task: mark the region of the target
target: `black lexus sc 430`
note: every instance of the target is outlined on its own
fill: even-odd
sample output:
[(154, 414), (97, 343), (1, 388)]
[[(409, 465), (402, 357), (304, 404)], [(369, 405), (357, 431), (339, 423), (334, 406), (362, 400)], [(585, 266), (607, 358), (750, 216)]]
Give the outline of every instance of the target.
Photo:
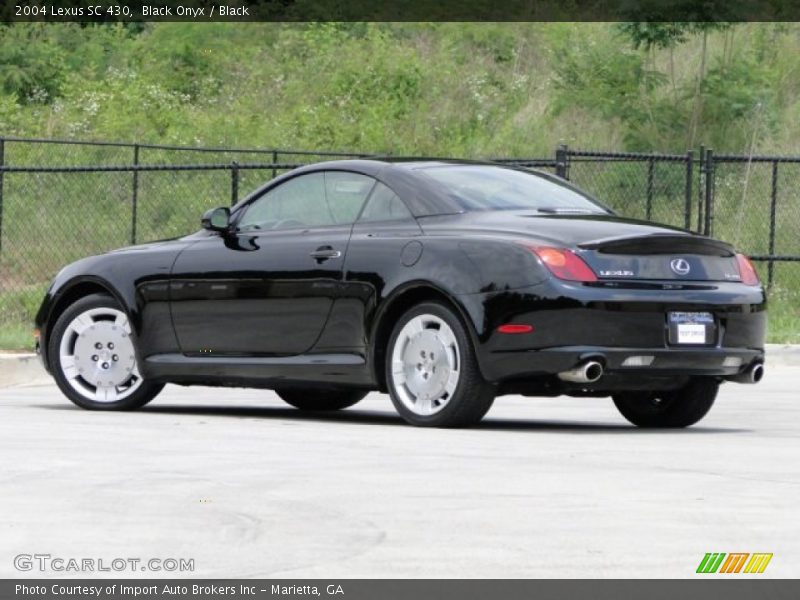
[(569, 183), (551, 175), (494, 164), (435, 160), (346, 160), (304, 166), (272, 180), (232, 208), (215, 208), (203, 215), (201, 231), (185, 237), (121, 249), (75, 262), (59, 272), (47, 293), (36, 320), (41, 358), (65, 396), (87, 409), (137, 409), (153, 399), (166, 383), (268, 388), (300, 410), (337, 410), (356, 404), (370, 391), (388, 392), (398, 413), (411, 424), (425, 426), (466, 426), (480, 421), (498, 395), (611, 397), (624, 418), (642, 427), (684, 427), (699, 421), (711, 407), (722, 382), (756, 383), (763, 375), (766, 297), (752, 264), (728, 244), (679, 229), (621, 217)]

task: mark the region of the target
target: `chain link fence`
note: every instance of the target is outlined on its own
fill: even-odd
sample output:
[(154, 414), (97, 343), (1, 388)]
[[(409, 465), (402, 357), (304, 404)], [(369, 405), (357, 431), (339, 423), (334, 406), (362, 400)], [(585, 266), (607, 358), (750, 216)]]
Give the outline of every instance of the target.
[(780, 157), (719, 155), (714, 158), (714, 186), (712, 202), (713, 217), (711, 230), (713, 235), (723, 238), (745, 251), (766, 268), (765, 280), (781, 288), (797, 290), (800, 286), (800, 157)]
[[(4, 329), (27, 330), (50, 279), (65, 263), (121, 246), (184, 235), (197, 230), (201, 213), (209, 207), (235, 202), (276, 175), (307, 163), (342, 158), (364, 158), (368, 154), (267, 149), (240, 149), (0, 138), (0, 344)], [(576, 151), (561, 145), (552, 158), (503, 158), (500, 162), (552, 172), (575, 183), (624, 216), (650, 220), (711, 235), (730, 242), (755, 258), (763, 280), (780, 293), (800, 289), (800, 157), (717, 156), (703, 148), (699, 154), (652, 154)]]

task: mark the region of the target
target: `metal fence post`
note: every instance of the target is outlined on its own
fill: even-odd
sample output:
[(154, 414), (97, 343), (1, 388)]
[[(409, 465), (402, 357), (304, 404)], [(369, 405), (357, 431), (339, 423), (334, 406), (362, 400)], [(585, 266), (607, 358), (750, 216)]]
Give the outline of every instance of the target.
[[(273, 151), (272, 154), (272, 163), (273, 165), (277, 164), (278, 159), (278, 155), (277, 151)], [(276, 168), (272, 167), (272, 176), (273, 180), (277, 175), (277, 171)]]
[(704, 235), (709, 236), (713, 236), (714, 206), (715, 165), (713, 158), (713, 149), (707, 149), (706, 152), (706, 209)]
[(646, 196), (646, 220), (651, 220), (652, 210), (652, 205), (654, 190), (655, 164), (654, 158), (650, 157), (648, 160), (647, 185)]
[[(768, 253), (771, 257), (775, 255), (776, 212), (777, 202), (778, 170), (778, 160), (773, 160), (772, 165), (771, 191), (770, 210), (769, 235), (769, 240)], [(768, 288), (772, 287), (774, 271), (774, 262), (771, 258), (768, 262)]]
[[(139, 174), (138, 169), (134, 168), (132, 180), (132, 201), (131, 222), (130, 243), (135, 245), (137, 236), (137, 224), (138, 202)], [(134, 167), (139, 166), (139, 156), (140, 148), (138, 144), (134, 144), (133, 163)]]
[(557, 147), (555, 156), (556, 164), (556, 175), (564, 179), (569, 179), (568, 158), (569, 149), (568, 151), (568, 145), (562, 144)]
[(693, 151), (689, 150), (686, 155), (686, 168), (685, 191), (684, 220), (684, 228), (689, 230), (691, 226), (692, 194), (693, 162)]
[(3, 215), (3, 199), (4, 173), (3, 168), (5, 164), (4, 158), (5, 142), (4, 138), (0, 138), (0, 256), (2, 253), (2, 237)]
[(231, 170), (231, 206), (234, 206), (238, 201), (239, 175), (238, 163), (233, 160)]
[(703, 225), (704, 221), (704, 180), (706, 172), (705, 153), (705, 147), (701, 144), (698, 163), (698, 204), (697, 227), (696, 229), (697, 233), (702, 233), (704, 229)]

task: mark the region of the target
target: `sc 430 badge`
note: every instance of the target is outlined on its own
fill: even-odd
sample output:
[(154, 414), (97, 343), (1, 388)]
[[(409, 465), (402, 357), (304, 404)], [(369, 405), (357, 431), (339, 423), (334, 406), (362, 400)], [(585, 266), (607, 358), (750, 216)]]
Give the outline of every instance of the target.
[(634, 272), (630, 270), (600, 270), (599, 275), (603, 277), (630, 277), (634, 276)]

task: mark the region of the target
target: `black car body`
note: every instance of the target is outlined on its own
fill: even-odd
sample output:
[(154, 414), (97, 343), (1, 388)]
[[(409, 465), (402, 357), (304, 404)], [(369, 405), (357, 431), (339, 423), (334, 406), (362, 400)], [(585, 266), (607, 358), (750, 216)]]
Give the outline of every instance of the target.
[[(748, 261), (727, 244), (683, 230), (620, 217), (568, 183), (549, 175), (483, 163), (424, 160), (347, 160), (309, 165), (274, 179), (231, 209), (229, 220), (223, 208), (207, 216), (203, 230), (183, 238), (126, 248), (81, 260), (64, 268), (53, 281), (36, 319), (45, 367), (55, 371), (52, 333), (57, 319), (76, 301), (91, 294), (108, 294), (128, 317), (141, 378), (151, 382), (316, 390), (387, 390), (387, 347), (397, 321), (413, 306), (426, 302), (442, 303), (461, 321), (472, 345), (480, 377), (497, 393), (611, 395), (618, 393), (673, 391), (698, 378), (751, 382), (760, 378), (766, 326), (766, 296)], [(328, 216), (322, 226), (293, 217), (269, 220), (270, 211), (282, 218), (291, 200), (320, 186), (325, 188)], [(536, 199), (516, 198), (526, 182), (519, 177), (534, 177)], [(350, 216), (331, 207), (330, 196), (342, 197)], [(273, 198), (266, 208), (253, 209), (263, 197)], [(381, 193), (385, 196), (376, 210), (370, 202)]]

